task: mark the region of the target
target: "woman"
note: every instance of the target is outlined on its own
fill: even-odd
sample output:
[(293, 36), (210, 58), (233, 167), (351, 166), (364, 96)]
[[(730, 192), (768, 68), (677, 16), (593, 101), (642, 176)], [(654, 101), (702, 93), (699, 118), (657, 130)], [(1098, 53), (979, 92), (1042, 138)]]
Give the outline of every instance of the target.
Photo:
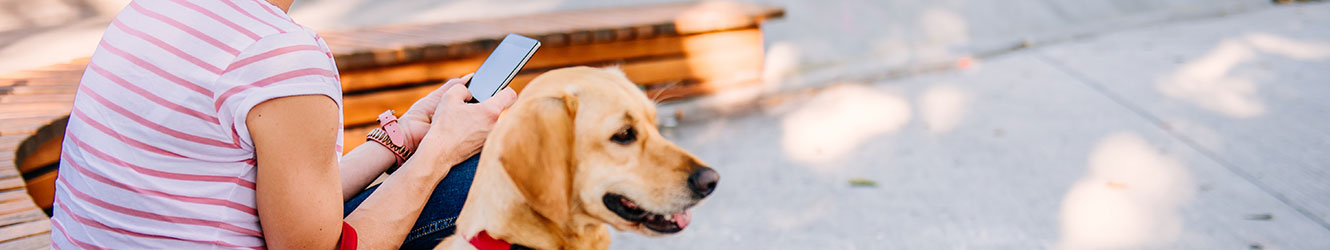
[[(475, 166), (475, 157), (498, 113), (511, 104), (516, 94), (508, 89), (482, 104), (466, 104), (470, 93), (460, 84), (468, 78), (454, 79), (418, 101), (399, 120), (388, 112), (367, 142), (343, 155), (341, 145), (341, 90), (334, 63), (326, 44), (314, 32), (295, 23), (285, 14), (292, 0), (134, 0), (117, 16), (107, 30), (82, 79), (64, 139), (54, 212), (52, 240), (55, 248), (178, 249), (330, 249), (357, 245), (363, 248), (429, 247), (451, 232), (451, 224), (464, 201)], [(379, 186), (362, 192), (373, 179), (392, 166), (400, 166)]]

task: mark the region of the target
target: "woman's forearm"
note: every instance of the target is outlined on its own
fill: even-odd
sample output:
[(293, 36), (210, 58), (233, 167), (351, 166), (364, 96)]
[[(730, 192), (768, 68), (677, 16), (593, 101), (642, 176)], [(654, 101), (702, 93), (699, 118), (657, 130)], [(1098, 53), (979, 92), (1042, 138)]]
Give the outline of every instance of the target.
[(422, 150), (405, 163), (397, 172), (389, 176), (364, 202), (345, 218), (346, 222), (354, 227), (361, 236), (359, 244), (375, 249), (389, 249), (398, 247), (411, 228), (403, 225), (410, 225), (415, 222), (436, 185), (448, 173), (448, 168), (440, 168), (435, 166), (453, 166), (462, 160), (438, 157), (436, 153)]
[(340, 160), (340, 174), (342, 186), (342, 197), (344, 202), (355, 196), (365, 189), (368, 185), (395, 162), (395, 157), (392, 152), (382, 145), (371, 142), (361, 144), (345, 155)]

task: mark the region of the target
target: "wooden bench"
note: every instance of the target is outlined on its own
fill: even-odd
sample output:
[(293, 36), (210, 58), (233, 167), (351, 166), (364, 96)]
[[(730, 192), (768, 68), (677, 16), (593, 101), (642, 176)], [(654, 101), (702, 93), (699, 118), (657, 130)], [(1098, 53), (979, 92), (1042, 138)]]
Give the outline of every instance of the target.
[[(506, 18), (430, 24), (405, 25), (320, 33), (332, 50), (340, 72), (344, 92), (345, 148), (352, 148), (362, 143), (377, 114), (388, 108), (402, 112), (415, 100), (436, 88), (441, 81), (473, 72), (505, 34), (516, 33), (542, 40), (543, 45), (511, 85), (518, 90), (538, 74), (551, 69), (575, 65), (618, 66), (650, 96), (662, 100), (683, 98), (759, 81), (763, 62), (763, 47), (760, 26), (766, 20), (783, 16), (783, 9), (769, 6), (712, 2), (627, 7), (546, 13)], [(50, 208), (64, 123), (72, 106), (73, 95), (87, 62), (86, 58), (67, 63), (0, 75), (0, 249), (44, 248), (49, 242), (50, 223), (41, 210)]]
[(433, 24), (381, 27), (372, 29), (321, 33), (336, 55), (344, 91), (344, 119), (348, 128), (343, 146), (350, 148), (363, 142), (360, 138), (372, 127), (378, 114), (387, 109), (403, 111), (417, 98), (436, 88), (441, 81), (473, 72), (505, 34), (516, 33), (541, 40), (542, 46), (511, 84), (518, 91), (539, 73), (555, 68), (578, 65), (617, 66), (653, 97), (662, 100), (683, 98), (759, 81), (763, 62), (763, 47), (760, 26), (766, 20), (783, 16), (783, 9), (768, 6), (713, 2), (629, 7), (548, 13), (508, 18)]

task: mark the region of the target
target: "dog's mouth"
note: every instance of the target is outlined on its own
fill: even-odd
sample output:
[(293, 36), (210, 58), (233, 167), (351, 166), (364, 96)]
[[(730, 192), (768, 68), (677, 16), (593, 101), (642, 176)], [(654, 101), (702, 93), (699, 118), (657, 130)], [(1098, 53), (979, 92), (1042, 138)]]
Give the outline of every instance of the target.
[(603, 196), (603, 201), (607, 208), (615, 213), (622, 218), (631, 222), (639, 223), (649, 229), (656, 232), (669, 234), (681, 231), (690, 224), (691, 214), (685, 209), (681, 212), (666, 215), (647, 211), (638, 206), (634, 201), (622, 195), (610, 193)]

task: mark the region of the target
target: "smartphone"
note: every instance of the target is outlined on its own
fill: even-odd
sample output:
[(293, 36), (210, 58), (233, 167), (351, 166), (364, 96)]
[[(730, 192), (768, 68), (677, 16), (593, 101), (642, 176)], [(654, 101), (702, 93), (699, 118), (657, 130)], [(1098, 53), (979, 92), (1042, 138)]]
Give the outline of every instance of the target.
[(471, 103), (477, 103), (485, 101), (507, 86), (542, 44), (534, 39), (515, 34), (508, 34), (476, 71), (468, 84), (468, 88), (472, 95)]

